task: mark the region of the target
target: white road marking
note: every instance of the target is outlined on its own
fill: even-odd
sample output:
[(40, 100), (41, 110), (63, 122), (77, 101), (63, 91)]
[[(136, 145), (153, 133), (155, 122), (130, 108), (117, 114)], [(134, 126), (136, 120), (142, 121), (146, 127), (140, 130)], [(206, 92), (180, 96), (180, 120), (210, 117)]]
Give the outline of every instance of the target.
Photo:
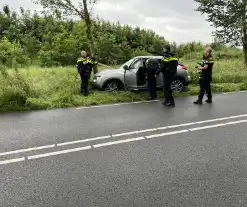
[(141, 133), (154, 131), (158, 130), (155, 128), (151, 128), (153, 129), (148, 129), (136, 131), (129, 132), (117, 134), (113, 134), (112, 137), (117, 137), (129, 135)]
[[(84, 106), (75, 108), (76, 110), (81, 109), (99, 108), (104, 107), (119, 106), (124, 105), (139, 104), (145, 103), (160, 102), (160, 100), (152, 100), (150, 101), (145, 101), (129, 102), (120, 103), (110, 104), (95, 105), (89, 106)], [(226, 95), (228, 94), (243, 93), (247, 92), (247, 91), (234, 91), (232, 92), (228, 92), (222, 93), (220, 94)]]
[(156, 129), (158, 130), (164, 130), (168, 129), (167, 125), (166, 127), (160, 127)]
[(177, 125), (173, 125), (162, 127), (156, 128), (152, 128), (144, 130), (135, 131), (123, 133), (117, 134), (113, 134), (112, 137), (117, 137), (130, 135), (135, 134), (146, 132), (150, 132), (153, 131), (169, 129), (182, 127), (185, 126), (189, 126), (193, 125), (206, 123), (220, 121), (231, 119), (239, 118), (243, 117), (247, 117), (247, 114), (243, 114), (243, 115), (232, 116), (220, 118), (213, 119), (201, 121), (195, 122), (186, 123)]
[(11, 151), (0, 153), (0, 156), (3, 156), (12, 154), (16, 154), (20, 153), (33, 151), (36, 150), (46, 149), (55, 147), (55, 144), (51, 145), (48, 145), (37, 147), (30, 148), (17, 150)]
[(178, 131), (174, 131), (165, 133), (155, 134), (147, 136), (145, 137), (148, 139), (160, 137), (172, 135), (184, 133), (189, 132), (198, 131), (212, 128), (216, 128), (229, 125), (234, 125), (242, 123), (247, 123), (247, 120), (238, 120), (240, 121), (236, 121), (224, 123), (217, 124), (204, 126), (202, 127), (192, 128)]
[(12, 159), (1, 161), (0, 160), (0, 165), (3, 165), (13, 163), (25, 161), (25, 158), (24, 157), (20, 157), (22, 158)]
[(150, 132), (158, 130), (155, 128), (152, 129), (140, 130), (138, 133)]
[(197, 123), (195, 122), (190, 122), (192, 123), (188, 123), (176, 125), (172, 125), (167, 127), (168, 129), (172, 128), (176, 128), (186, 126), (194, 125)]
[[(155, 128), (148, 129), (135, 131), (117, 134), (110, 135), (99, 137), (84, 139), (69, 142), (59, 143), (57, 145), (58, 147), (63, 146), (81, 143), (89, 142), (99, 140), (108, 139), (113, 137), (113, 138), (117, 137), (130, 135), (142, 133), (146, 132), (150, 132), (159, 130), (172, 129), (181, 127), (186, 126), (208, 123), (213, 122), (226, 120), (239, 118), (246, 117), (247, 117), (247, 114), (243, 114), (241, 115), (232, 116), (226, 117), (213, 119), (195, 122), (185, 123), (176, 125), (172, 125), (163, 127)], [(54, 144), (52, 145), (45, 145), (43, 146), (30, 148), (17, 150), (13, 151), (4, 152), (0, 153), (0, 156), (22, 153), (27, 152), (38, 150), (46, 149), (56, 147), (56, 145)]]
[(37, 154), (39, 155), (28, 156), (27, 159), (29, 160), (41, 158), (52, 156), (63, 154), (67, 154), (68, 153), (81, 151), (91, 149), (91, 146), (87, 146), (83, 147), (77, 148), (65, 150), (52, 152), (51, 153)]
[(247, 91), (245, 90), (241, 90), (243, 91), (237, 91), (227, 92), (221, 93), (224, 95), (232, 94), (241, 93), (246, 93)]
[(228, 92), (222, 93), (225, 95), (229, 94), (233, 94), (241, 92), (242, 91), (231, 91), (233, 92)]
[(159, 102), (161, 100), (153, 100), (151, 101), (141, 101), (135, 102), (121, 103), (111, 104), (97, 105), (85, 107), (78, 107), (75, 109), (81, 109), (96, 108), (107, 107), (114, 106), (129, 105), (134, 104), (149, 103), (155, 102)]
[(231, 116), (227, 117), (219, 118), (208, 120), (200, 121), (194, 123), (196, 124), (200, 124), (212, 122), (221, 121), (230, 119), (234, 119), (238, 118), (247, 117), (247, 114), (241, 114), (243, 115)]
[(232, 94), (241, 93), (246, 93), (247, 91), (245, 90), (241, 91), (237, 91), (227, 92), (221, 93), (224, 95)]
[(190, 131), (197, 131), (211, 128), (215, 128), (223, 126), (226, 126), (228, 124), (214, 124), (216, 125), (211, 125), (202, 127), (192, 128), (188, 130)]
[[(241, 120), (224, 123), (222, 123), (211, 125), (204, 126), (202, 127), (192, 128), (176, 131), (169, 132), (157, 134), (146, 136), (147, 139), (150, 139), (160, 137), (185, 133), (197, 131), (204, 130), (212, 128), (216, 128), (229, 125), (234, 125), (242, 123), (247, 123), (247, 119), (243, 120)], [(65, 150), (58, 151), (47, 153), (30, 156), (27, 157), (28, 160), (36, 159), (41, 158), (52, 156), (74, 152), (75, 152), (92, 149), (92, 147), (90, 146), (86, 146), (84, 147), (76, 148)], [(98, 144), (93, 145), (93, 148), (97, 148), (114, 145), (143, 140), (146, 138), (142, 137), (137, 137), (139, 138), (134, 138), (121, 140), (110, 142), (109, 142)], [(1, 165), (18, 162), (25, 161), (25, 157), (21, 157), (21, 158), (5, 160), (4, 161), (0, 161), (0, 165)], [(31, 149), (33, 148), (28, 148)]]
[(160, 137), (172, 135), (184, 133), (188, 132), (190, 131), (186, 129), (186, 130), (175, 131), (171, 132), (164, 133), (151, 135), (150, 136), (146, 136), (147, 139), (155, 138)]
[(86, 139), (74, 141), (61, 143), (57, 144), (57, 146), (62, 146), (75, 144), (80, 143), (85, 143), (86, 142), (99, 140), (108, 139), (112, 137), (110, 136), (101, 136), (103, 137), (98, 137)]
[(108, 142), (100, 144), (93, 145), (94, 148), (97, 148), (107, 146), (119, 144), (131, 142), (142, 140), (146, 140), (145, 139), (144, 137), (138, 137), (140, 138), (135, 138), (122, 140), (110, 142)]
[(237, 121), (224, 123), (219, 124), (211, 125), (200, 127), (189, 129), (187, 130), (192, 131), (197, 131), (211, 128), (215, 128), (223, 126), (232, 125), (243, 123), (246, 123), (247, 121), (247, 120), (241, 120)]
[(131, 131), (133, 132), (129, 132), (117, 134), (113, 134), (112, 137), (117, 137), (130, 135), (135, 134), (136, 134), (140, 131)]

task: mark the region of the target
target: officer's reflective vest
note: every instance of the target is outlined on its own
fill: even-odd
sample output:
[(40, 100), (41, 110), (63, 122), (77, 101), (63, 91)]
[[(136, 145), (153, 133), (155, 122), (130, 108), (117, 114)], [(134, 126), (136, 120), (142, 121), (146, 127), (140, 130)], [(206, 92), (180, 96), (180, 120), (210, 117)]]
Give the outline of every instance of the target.
[(211, 57), (207, 57), (209, 58), (204, 57), (204, 58), (201, 63), (202, 64), (198, 64), (201, 65), (203, 67), (206, 65), (211, 64), (213, 65), (209, 68), (205, 70), (205, 69), (199, 71), (200, 77), (200, 79), (204, 78), (204, 76), (206, 76), (211, 73), (212, 73), (212, 68), (214, 63), (214, 59)]
[(207, 64), (214, 64), (214, 59), (211, 57), (207, 58), (209, 59), (202, 60), (202, 65), (205, 66)]
[(87, 57), (87, 58), (80, 57), (79, 59), (78, 57), (77, 63), (81, 62), (85, 62), (85, 64), (89, 63), (93, 65), (97, 64), (97, 61), (93, 61), (92, 59)]
[(166, 71), (170, 72), (175, 73), (177, 72), (178, 60), (178, 58), (174, 56), (169, 56), (171, 57), (165, 57), (161, 60), (166, 64)]
[(177, 61), (178, 61), (178, 58), (174, 57), (166, 57), (162, 59), (164, 62)]
[[(76, 65), (79, 71), (80, 70), (81, 70), (85, 72), (86, 73), (90, 72), (91, 73), (92, 68), (97, 66), (98, 62), (97, 61), (93, 61), (91, 58), (87, 57), (85, 58), (81, 57), (77, 59), (77, 65)], [(84, 63), (82, 64), (86, 67), (80, 68), (79, 67), (79, 63), (82, 62)]]

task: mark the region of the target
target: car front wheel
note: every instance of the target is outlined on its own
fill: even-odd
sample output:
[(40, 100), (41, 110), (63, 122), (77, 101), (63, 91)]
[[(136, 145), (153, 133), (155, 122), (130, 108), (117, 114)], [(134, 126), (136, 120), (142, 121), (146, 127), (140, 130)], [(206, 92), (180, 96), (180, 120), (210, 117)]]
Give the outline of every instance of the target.
[(110, 81), (109, 81), (105, 84), (104, 89), (105, 91), (110, 92), (118, 92), (121, 88), (121, 86), (118, 81), (114, 80)]
[(183, 81), (179, 79), (176, 79), (172, 82), (171, 87), (172, 91), (175, 92), (182, 92), (184, 87), (184, 85)]

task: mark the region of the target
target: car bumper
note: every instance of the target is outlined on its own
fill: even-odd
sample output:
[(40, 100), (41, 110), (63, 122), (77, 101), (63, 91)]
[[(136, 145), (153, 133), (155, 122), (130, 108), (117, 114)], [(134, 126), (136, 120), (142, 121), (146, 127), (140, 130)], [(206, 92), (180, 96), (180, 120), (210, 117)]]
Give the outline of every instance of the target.
[(102, 86), (98, 80), (96, 79), (98, 78), (93, 78), (92, 83), (92, 87), (93, 89), (97, 89), (102, 90)]
[(187, 78), (185, 80), (185, 86), (188, 86), (191, 82), (191, 76), (187, 76)]

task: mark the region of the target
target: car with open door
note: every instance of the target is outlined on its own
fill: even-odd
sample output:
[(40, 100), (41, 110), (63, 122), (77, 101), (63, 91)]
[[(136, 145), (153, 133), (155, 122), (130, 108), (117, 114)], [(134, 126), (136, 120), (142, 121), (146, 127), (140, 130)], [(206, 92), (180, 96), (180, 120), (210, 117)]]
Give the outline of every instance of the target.
[[(93, 87), (98, 89), (107, 91), (111, 92), (115, 92), (125, 88), (129, 90), (142, 90), (147, 89), (146, 72), (144, 66), (146, 60), (152, 58), (158, 59), (161, 64), (163, 56), (139, 56), (131, 59), (118, 68), (113, 69), (109, 69), (103, 70), (94, 75), (93, 80)], [(175, 76), (171, 87), (174, 92), (181, 92), (185, 86), (189, 84), (191, 80), (189, 73), (188, 68), (180, 62), (177, 69), (177, 73)], [(163, 78), (161, 72), (157, 78), (157, 88), (163, 88)]]

